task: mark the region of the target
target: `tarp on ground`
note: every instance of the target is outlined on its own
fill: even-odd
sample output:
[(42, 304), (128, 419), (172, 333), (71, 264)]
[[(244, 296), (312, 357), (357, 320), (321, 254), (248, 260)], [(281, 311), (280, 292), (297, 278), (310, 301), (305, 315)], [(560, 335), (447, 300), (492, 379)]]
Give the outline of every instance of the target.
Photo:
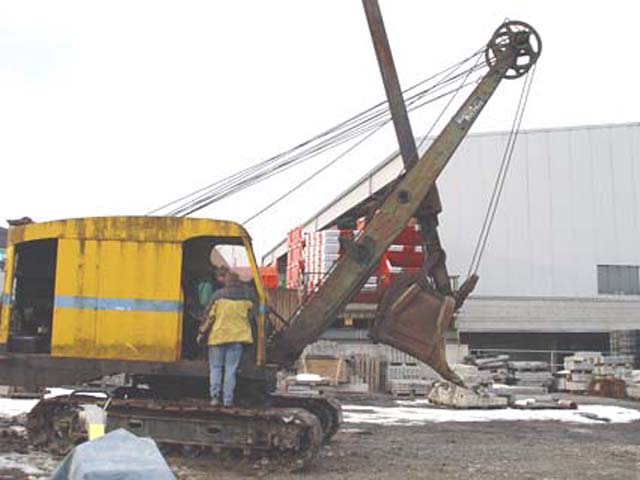
[(69, 453), (53, 473), (52, 480), (176, 480), (161, 453), (152, 439), (138, 437), (122, 428), (111, 432), (95, 440), (81, 444)]

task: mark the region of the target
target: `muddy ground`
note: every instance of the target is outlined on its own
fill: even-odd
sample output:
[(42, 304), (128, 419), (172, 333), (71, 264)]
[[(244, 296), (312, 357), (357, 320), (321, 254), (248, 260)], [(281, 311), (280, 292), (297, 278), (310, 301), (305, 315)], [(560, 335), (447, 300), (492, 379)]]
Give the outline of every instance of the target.
[[(238, 479), (250, 476), (292, 480), (306, 478), (333, 480), (342, 479), (356, 480), (399, 479), (488, 479), (583, 479), (640, 480), (640, 422), (624, 424), (582, 424), (540, 421), (497, 421), (465, 423), (430, 423), (424, 426), (389, 426), (366, 424), (347, 424), (322, 451), (319, 457), (312, 466), (299, 473), (268, 472), (269, 468), (234, 464), (229, 460), (221, 464), (209, 461), (170, 458), (169, 462), (180, 479)], [(613, 404), (638, 409), (640, 405), (636, 402), (578, 398), (583, 403)]]
[[(347, 424), (322, 451), (312, 466), (299, 473), (275, 471), (269, 463), (231, 459), (168, 457), (169, 463), (179, 479), (236, 479), (249, 477), (292, 480), (306, 478), (328, 479), (370, 480), (394, 478), (415, 479), (625, 479), (640, 480), (640, 422), (621, 424), (584, 424), (541, 421), (495, 421), (467, 423), (431, 423), (421, 426), (388, 426), (373, 424)], [(0, 468), (0, 480), (11, 479), (46, 478), (58, 460), (43, 453), (31, 451), (14, 439), (0, 439), (0, 459), (31, 465), (32, 471), (26, 474), (22, 468), (12, 469)], [(640, 409), (639, 403), (580, 398), (581, 403), (611, 404)], [(361, 404), (389, 405), (391, 400), (362, 399)]]
[[(432, 424), (427, 427), (362, 426), (368, 434), (339, 433), (331, 444), (325, 447), (313, 466), (298, 474), (268, 473), (257, 469), (252, 475), (259, 476), (265, 475), (271, 479), (294, 479), (301, 478), (367, 480), (396, 478), (411, 479), (631, 479), (640, 480), (640, 425), (636, 424), (588, 426), (546, 422), (497, 422), (493, 423), (466, 423)], [(238, 479), (252, 474), (250, 469), (229, 470), (230, 466), (204, 462), (169, 459), (180, 479)]]

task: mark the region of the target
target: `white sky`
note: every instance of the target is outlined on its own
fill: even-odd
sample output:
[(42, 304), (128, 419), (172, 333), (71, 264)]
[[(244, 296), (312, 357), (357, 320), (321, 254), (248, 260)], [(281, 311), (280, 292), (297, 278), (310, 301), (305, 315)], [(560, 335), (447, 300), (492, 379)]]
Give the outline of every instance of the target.
[[(0, 1), (0, 153), (3, 181), (0, 190), (0, 220), (30, 215), (36, 221), (78, 216), (140, 214), (285, 149), (382, 99), (384, 95), (360, 0), (287, 1), (167, 2), (50, 2)], [(406, 86), (457, 61), (484, 44), (504, 17), (528, 21), (540, 32), (544, 45), (523, 128), (639, 121), (640, 99), (638, 94), (637, 27), (640, 9), (634, 1), (474, 1), (440, 2), (380, 0), (402, 85)], [(260, 254), (384, 158), (396, 147), (391, 129), (377, 141), (332, 168), (275, 210), (248, 225)], [(201, 212), (201, 216), (242, 220), (321, 164), (310, 164)], [(521, 84), (504, 82), (476, 125), (476, 131), (508, 130)], [(426, 132), (428, 116), (412, 118), (416, 135)]]

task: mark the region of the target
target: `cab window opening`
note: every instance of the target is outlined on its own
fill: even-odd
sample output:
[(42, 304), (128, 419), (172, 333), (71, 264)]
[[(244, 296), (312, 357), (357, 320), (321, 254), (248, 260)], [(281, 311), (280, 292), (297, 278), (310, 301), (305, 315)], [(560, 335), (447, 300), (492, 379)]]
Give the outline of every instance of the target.
[(15, 267), (13, 277), (12, 304), (8, 346), (8, 351), (27, 353), (49, 353), (51, 349), (51, 336), (53, 321), (55, 290), (55, 280), (58, 239), (42, 239), (17, 244), (15, 250)]
[(183, 243), (183, 257), (181, 282), (183, 295), (182, 354), (182, 359), (205, 359), (205, 350), (197, 344), (196, 338), (199, 326), (209, 300), (213, 293), (224, 286), (216, 273), (222, 269), (226, 269), (237, 274), (240, 280), (255, 290), (255, 285), (249, 261), (249, 255), (241, 239), (237, 237), (224, 237), (209, 236), (189, 239)]

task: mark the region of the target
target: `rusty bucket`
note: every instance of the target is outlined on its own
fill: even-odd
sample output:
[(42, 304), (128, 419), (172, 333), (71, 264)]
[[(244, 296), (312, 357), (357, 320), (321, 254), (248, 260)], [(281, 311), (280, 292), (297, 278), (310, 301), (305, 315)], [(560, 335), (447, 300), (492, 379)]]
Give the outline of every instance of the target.
[(433, 288), (422, 273), (408, 273), (400, 276), (389, 286), (379, 305), (378, 317), (370, 333), (375, 340), (394, 347), (423, 361), (445, 379), (462, 386), (462, 381), (451, 369), (446, 361), (445, 339), (446, 333), (452, 321), (456, 301), (454, 297), (442, 295)]

